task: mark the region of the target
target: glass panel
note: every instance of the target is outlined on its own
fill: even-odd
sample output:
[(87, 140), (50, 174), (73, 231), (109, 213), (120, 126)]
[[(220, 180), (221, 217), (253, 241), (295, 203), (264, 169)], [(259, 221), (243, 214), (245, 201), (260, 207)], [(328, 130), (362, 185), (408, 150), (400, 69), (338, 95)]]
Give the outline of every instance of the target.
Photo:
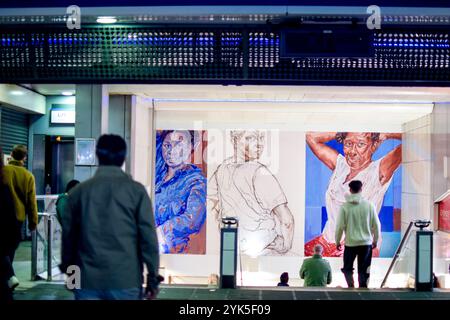
[[(37, 196), (38, 211), (38, 216), (39, 220), (36, 231), (36, 246), (35, 248), (36, 252), (35, 256), (36, 274), (38, 276), (45, 279), (47, 278), (47, 272), (49, 268), (48, 263), (48, 255), (51, 254), (51, 265), (53, 276), (60, 274), (58, 266), (61, 262), (61, 248), (62, 228), (56, 217), (56, 204), (57, 196), (53, 195), (48, 196)], [(48, 240), (49, 242), (48, 226), (50, 218), (52, 221), (52, 244), (51, 248), (52, 252), (48, 252)]]
[(223, 262), (222, 260), (223, 266), (223, 275), (229, 275), (233, 276), (234, 275), (235, 255), (233, 251), (223, 251)]
[(419, 238), (419, 248), (418, 248), (419, 258), (418, 283), (428, 283), (432, 280), (430, 279), (431, 271), (431, 235), (420, 235)]
[(223, 239), (223, 250), (234, 250), (235, 246), (235, 239), (236, 233), (234, 232), (224, 232)]
[(414, 288), (415, 284), (415, 267), (416, 245), (416, 231), (414, 230), (407, 235), (404, 246), (399, 255), (393, 267), (391, 272), (388, 276), (386, 283), (384, 287), (389, 288)]
[(434, 233), (433, 244), (434, 248), (433, 249), (434, 256), (433, 267), (433, 271), (438, 279), (439, 285), (442, 288), (450, 289), (450, 233), (438, 231)]

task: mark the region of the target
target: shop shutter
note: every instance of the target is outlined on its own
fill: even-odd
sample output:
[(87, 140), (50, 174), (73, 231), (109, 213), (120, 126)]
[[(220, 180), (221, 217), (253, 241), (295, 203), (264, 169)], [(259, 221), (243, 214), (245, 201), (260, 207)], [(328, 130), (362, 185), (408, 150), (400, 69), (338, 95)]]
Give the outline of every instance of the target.
[[(27, 114), (23, 113), (0, 106), (0, 144), (2, 147), (4, 154), (10, 154), (14, 146), (15, 145), (20, 144), (24, 145), (28, 147), (29, 118)], [(22, 240), (29, 239), (31, 235), (27, 230), (27, 223), (24, 223), (23, 225), (21, 234)], [(25, 163), (25, 167), (28, 165)]]
[(29, 116), (27, 114), (23, 113), (3, 107), (0, 107), (0, 117), (1, 121), (0, 126), (0, 143), (2, 147), (4, 154), (10, 154), (12, 150), (14, 145), (22, 144), (28, 147), (29, 120)]

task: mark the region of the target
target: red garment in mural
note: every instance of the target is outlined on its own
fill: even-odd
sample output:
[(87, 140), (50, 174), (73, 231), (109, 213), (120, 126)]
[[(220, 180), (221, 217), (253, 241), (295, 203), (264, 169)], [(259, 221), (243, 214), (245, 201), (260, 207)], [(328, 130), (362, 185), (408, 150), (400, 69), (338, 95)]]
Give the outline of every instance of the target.
[[(336, 244), (328, 242), (322, 235), (320, 235), (305, 244), (305, 256), (314, 256), (314, 247), (319, 243), (323, 248), (323, 256), (330, 257), (343, 257), (345, 241), (341, 241), (342, 248), (339, 252), (336, 247)], [(380, 252), (378, 247), (372, 251), (372, 257), (379, 257)], [(380, 242), (379, 245), (380, 247)]]

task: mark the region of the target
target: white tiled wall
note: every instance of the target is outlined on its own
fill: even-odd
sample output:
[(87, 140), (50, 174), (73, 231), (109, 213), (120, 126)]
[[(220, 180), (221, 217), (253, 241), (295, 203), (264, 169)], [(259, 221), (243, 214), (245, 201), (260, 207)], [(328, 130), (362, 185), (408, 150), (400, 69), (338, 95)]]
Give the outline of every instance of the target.
[(403, 125), (403, 138), (402, 161), (403, 170), (402, 181), (402, 234), (411, 220), (420, 219), (432, 219), (433, 213), (431, 170), (431, 115), (427, 115), (416, 120), (408, 122)]
[[(432, 175), (432, 191), (433, 199), (438, 198), (450, 188), (450, 161), (448, 161), (450, 154), (450, 103), (436, 103), (433, 109), (433, 114), (431, 128), (431, 133), (432, 147), (431, 151), (432, 159), (432, 165), (431, 169)], [(433, 270), (440, 281), (441, 286), (445, 288), (450, 288), (450, 234), (441, 231), (437, 231), (434, 236), (434, 252), (435, 256), (433, 262)], [(445, 158), (447, 158), (446, 169), (445, 166)], [(438, 218), (434, 217), (435, 222)]]
[(153, 139), (152, 135), (153, 123), (152, 100), (139, 97), (133, 97), (132, 107), (131, 134), (132, 143), (130, 152), (132, 161), (131, 166), (131, 173), (134, 179), (141, 183), (149, 190), (151, 190), (152, 176), (151, 168), (152, 158), (152, 143)]
[(430, 160), (418, 160), (420, 161), (408, 162), (403, 162), (402, 191), (406, 193), (413, 194), (430, 194), (429, 190), (422, 189), (427, 186), (431, 186), (431, 164)]
[[(404, 131), (403, 139), (403, 143), (404, 151), (405, 152), (403, 162), (412, 162), (422, 160), (431, 160), (431, 141), (430, 136), (431, 132), (431, 128), (430, 124), (426, 124), (425, 126)], [(427, 115), (426, 118), (430, 118)]]
[[(402, 234), (408, 226), (409, 221), (417, 219), (436, 220), (434, 216), (434, 199), (447, 190), (448, 184), (444, 175), (443, 158), (447, 153), (448, 136), (447, 132), (449, 123), (445, 106), (434, 109), (434, 113), (403, 125), (403, 155), (402, 163), (403, 167), (402, 188)], [(441, 253), (449, 252), (439, 247), (447, 246), (448, 234), (437, 232), (434, 237), (435, 256), (433, 263), (433, 271), (439, 279), (442, 287), (450, 288), (450, 276), (448, 272), (449, 258)], [(434, 230), (435, 225), (431, 224)]]

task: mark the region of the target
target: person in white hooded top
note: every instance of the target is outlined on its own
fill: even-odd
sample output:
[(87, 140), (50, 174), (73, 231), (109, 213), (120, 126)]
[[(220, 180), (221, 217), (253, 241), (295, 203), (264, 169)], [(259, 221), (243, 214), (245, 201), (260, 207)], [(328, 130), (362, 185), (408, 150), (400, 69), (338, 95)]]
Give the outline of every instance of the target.
[(376, 248), (380, 233), (380, 222), (374, 204), (364, 199), (361, 194), (362, 188), (362, 182), (358, 180), (349, 182), (350, 194), (346, 195), (346, 202), (341, 206), (337, 222), (335, 234), (336, 236), (336, 244), (337, 250), (341, 250), (341, 241), (343, 233), (345, 233), (344, 266), (341, 270), (344, 274), (348, 287), (354, 287), (353, 274), (353, 266), (355, 258), (358, 257), (358, 280), (360, 288), (367, 288), (370, 275), (370, 268), (372, 257), (372, 250)]

